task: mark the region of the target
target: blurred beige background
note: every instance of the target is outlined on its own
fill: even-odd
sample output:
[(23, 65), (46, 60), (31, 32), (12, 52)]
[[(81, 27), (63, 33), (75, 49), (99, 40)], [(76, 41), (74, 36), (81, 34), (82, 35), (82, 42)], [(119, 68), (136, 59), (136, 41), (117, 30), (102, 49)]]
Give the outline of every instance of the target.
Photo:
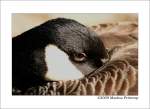
[(12, 14), (12, 36), (14, 37), (18, 35), (27, 30), (31, 29), (33, 27), (45, 22), (46, 21), (50, 19), (58, 18), (59, 17), (70, 18), (76, 20), (81, 23), (87, 26), (91, 26), (103, 23), (112, 23), (124, 21), (137, 21), (138, 19), (138, 15), (136, 14), (122, 13), (118, 13), (112, 14), (114, 13), (103, 14), (97, 13), (91, 14), (85, 13), (87, 14), (79, 13), (81, 14), (73, 13), (62, 13), (50, 14), (46, 13), (42, 14), (32, 13), (16, 13)]

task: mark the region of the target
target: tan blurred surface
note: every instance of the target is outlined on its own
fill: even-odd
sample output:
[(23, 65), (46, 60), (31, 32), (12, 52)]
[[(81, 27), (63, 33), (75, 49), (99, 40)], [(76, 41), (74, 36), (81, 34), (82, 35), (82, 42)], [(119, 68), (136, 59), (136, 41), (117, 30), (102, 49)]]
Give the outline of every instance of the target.
[(36, 26), (48, 20), (49, 18), (48, 14), (12, 14), (12, 35), (13, 37), (22, 33), (23, 32), (32, 28), (35, 26)]
[(30, 13), (16, 13), (12, 14), (12, 35), (13, 37), (20, 34), (25, 31), (31, 29), (31, 28), (40, 24), (50, 19), (56, 18), (60, 17), (73, 19), (76, 20), (81, 23), (85, 25), (90, 27), (91, 26), (103, 23), (115, 23), (121, 21), (137, 21), (137, 14), (124, 14), (118, 13), (120, 14), (114, 14), (110, 13), (107, 14), (103, 13), (105, 14), (100, 13), (102, 14), (97, 13), (91, 14), (85, 13), (87, 14), (79, 13), (68, 13), (70, 14), (62, 13), (55, 13), (51, 14), (45, 13), (46, 14)]

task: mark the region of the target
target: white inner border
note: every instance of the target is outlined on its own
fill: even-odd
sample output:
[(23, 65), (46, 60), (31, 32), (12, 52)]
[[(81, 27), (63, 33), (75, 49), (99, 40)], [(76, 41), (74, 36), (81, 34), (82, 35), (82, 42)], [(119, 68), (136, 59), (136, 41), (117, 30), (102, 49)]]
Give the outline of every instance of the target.
[[(1, 58), (1, 106), (4, 108), (51, 108), (69, 108), (71, 107), (76, 108), (80, 107), (81, 108), (100, 108), (98, 107), (105, 108), (135, 108), (133, 107), (142, 108), (148, 108), (149, 104), (149, 2), (147, 1), (92, 1), (43, 1), (6, 1), (1, 1)], [(138, 13), (139, 15), (139, 100), (123, 100), (97, 99), (97, 96), (83, 96), (85, 97), (77, 96), (12, 96), (11, 93), (11, 38), (12, 40), (11, 31), (11, 13)]]

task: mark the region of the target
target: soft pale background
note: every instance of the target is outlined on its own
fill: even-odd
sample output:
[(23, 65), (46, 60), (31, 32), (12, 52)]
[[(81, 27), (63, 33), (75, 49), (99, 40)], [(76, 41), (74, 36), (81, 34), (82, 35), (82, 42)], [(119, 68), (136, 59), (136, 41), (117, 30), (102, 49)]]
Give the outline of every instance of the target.
[(51, 14), (42, 14), (24, 13), (21, 13), (17, 14), (12, 14), (12, 35), (13, 37), (27, 30), (32, 28), (33, 27), (42, 23), (50, 19), (58, 18), (59, 17), (70, 18), (76, 20), (85, 25), (88, 26), (96, 25), (100, 23), (105, 23), (125, 21), (133, 21), (138, 20), (137, 18), (137, 14), (120, 14), (122, 13), (114, 14), (109, 13), (107, 14), (101, 14), (97, 13), (93, 14), (82, 14), (84, 13), (77, 14), (71, 13), (67, 14), (63, 13)]

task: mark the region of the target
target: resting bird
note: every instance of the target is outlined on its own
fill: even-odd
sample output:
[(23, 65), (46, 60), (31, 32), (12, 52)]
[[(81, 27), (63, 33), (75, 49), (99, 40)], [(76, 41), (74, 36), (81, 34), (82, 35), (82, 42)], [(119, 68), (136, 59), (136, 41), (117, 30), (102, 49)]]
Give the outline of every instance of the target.
[(23, 33), (12, 39), (12, 87), (16, 87), (22, 90), (24, 90), (30, 87), (45, 83), (48, 81), (69, 80), (74, 80), (83, 78), (87, 75), (94, 71), (108, 61), (108, 56), (107, 51), (104, 46), (103, 42), (98, 38), (96, 33), (85, 26), (76, 21), (71, 19), (61, 18), (56, 18), (58, 19), (53, 19), (46, 22)]

